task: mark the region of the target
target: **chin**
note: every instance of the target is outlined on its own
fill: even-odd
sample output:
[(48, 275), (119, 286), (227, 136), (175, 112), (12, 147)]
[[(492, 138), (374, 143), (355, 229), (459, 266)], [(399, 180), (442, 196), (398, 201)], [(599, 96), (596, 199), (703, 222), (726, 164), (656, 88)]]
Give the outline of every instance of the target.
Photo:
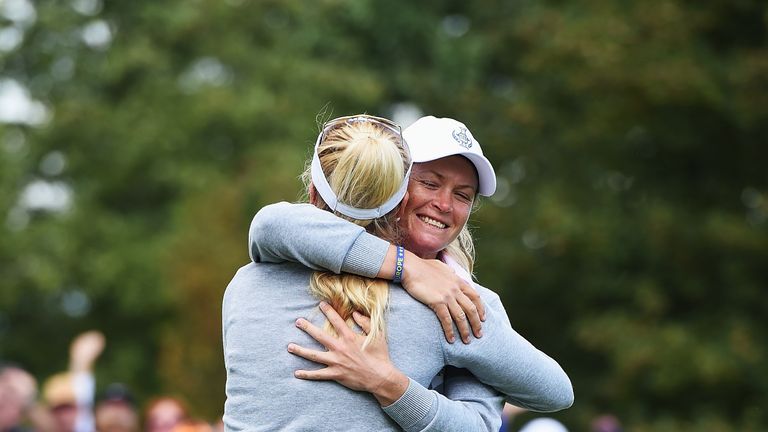
[(447, 246), (447, 244), (441, 241), (436, 241), (433, 239), (422, 239), (416, 238), (414, 239), (409, 239), (409, 245), (408, 249), (417, 255), (421, 257), (427, 256), (431, 257), (435, 256)]

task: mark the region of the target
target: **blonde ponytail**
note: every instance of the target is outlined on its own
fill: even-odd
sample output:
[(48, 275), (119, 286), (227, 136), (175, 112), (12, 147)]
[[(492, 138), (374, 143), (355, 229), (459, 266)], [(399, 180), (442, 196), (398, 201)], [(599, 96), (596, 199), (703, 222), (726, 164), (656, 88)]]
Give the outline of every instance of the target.
[[(374, 121), (358, 121), (346, 123), (325, 132), (317, 150), (323, 172), (339, 201), (356, 208), (375, 208), (386, 202), (400, 188), (410, 163), (410, 156), (398, 134)], [(347, 274), (338, 275), (330, 272), (314, 272), (310, 280), (310, 291), (316, 297), (327, 302), (337, 311), (350, 327), (354, 327), (352, 312), (357, 311), (371, 318), (371, 329), (363, 346), (376, 338), (385, 337), (385, 316), (389, 298), (389, 287), (386, 281)], [(364, 227), (368, 232), (392, 243), (400, 243), (402, 237), (395, 218), (399, 206), (380, 218), (369, 220), (358, 220), (336, 212), (338, 216)], [(311, 188), (311, 170), (309, 165), (303, 175), (307, 189)], [(315, 193), (316, 199), (315, 206), (331, 211), (319, 195)], [(324, 329), (331, 333), (335, 333), (331, 325), (327, 322)]]

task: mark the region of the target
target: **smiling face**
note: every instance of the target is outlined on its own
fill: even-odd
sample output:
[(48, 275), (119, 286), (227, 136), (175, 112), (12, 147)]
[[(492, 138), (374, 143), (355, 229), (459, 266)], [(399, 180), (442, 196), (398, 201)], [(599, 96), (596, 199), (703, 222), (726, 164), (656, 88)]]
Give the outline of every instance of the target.
[(408, 189), (409, 196), (400, 224), (405, 232), (405, 247), (422, 258), (435, 259), (437, 254), (456, 238), (468, 220), (478, 185), (477, 175), (473, 164), (467, 159), (461, 156), (451, 156), (424, 163), (414, 163)]

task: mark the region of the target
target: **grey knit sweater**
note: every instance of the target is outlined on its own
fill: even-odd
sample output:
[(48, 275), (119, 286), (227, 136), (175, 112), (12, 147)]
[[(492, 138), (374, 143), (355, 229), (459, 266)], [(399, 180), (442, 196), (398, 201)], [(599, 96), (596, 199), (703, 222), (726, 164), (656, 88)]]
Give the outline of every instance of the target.
[[(251, 226), (252, 256), (256, 262), (242, 267), (227, 287), (223, 304), (224, 353), (227, 377), (224, 423), (228, 430), (279, 430), (354, 431), (367, 430), (446, 431), (499, 430), (498, 410), (503, 399), (490, 386), (501, 392), (511, 403), (539, 411), (553, 411), (571, 406), (573, 399), (572, 387), (567, 376), (556, 362), (534, 347), (512, 329), (498, 295), (480, 286), (475, 286), (486, 304), (487, 319), (484, 325), (484, 336), (468, 345), (446, 343), (440, 324), (430, 309), (413, 299), (399, 286), (391, 285), (387, 327), (390, 356), (395, 365), (411, 378), (408, 390), (397, 402), (382, 409), (370, 394), (350, 390), (334, 382), (303, 381), (293, 377), (293, 370), (322, 367), (287, 353), (286, 347), (289, 342), (320, 349), (320, 345), (293, 325), (297, 317), (304, 317), (320, 326), (325, 320), (317, 305), (318, 301), (308, 293), (309, 267), (349, 271), (369, 276), (376, 275), (389, 245), (358, 227), (311, 206), (282, 203), (261, 209)], [(446, 364), (467, 369), (485, 385), (470, 377), (455, 377), (446, 391), (453, 400), (426, 388)], [(283, 262), (287, 260), (298, 261), (302, 264)]]

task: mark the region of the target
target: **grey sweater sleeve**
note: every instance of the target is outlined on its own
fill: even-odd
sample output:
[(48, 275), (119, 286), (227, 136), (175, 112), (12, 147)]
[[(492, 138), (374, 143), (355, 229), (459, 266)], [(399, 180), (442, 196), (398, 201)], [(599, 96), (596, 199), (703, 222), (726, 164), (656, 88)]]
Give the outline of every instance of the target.
[[(443, 393), (446, 397), (439, 399), (440, 406), (440, 412), (449, 409), (457, 411), (470, 413), (471, 416), (463, 414), (462, 418), (470, 422), (463, 430), (484, 430), (496, 432), (500, 429), (502, 421), (501, 417), (505, 399), (504, 395), (493, 388), (478, 381), (476, 377), (465, 369), (447, 367), (444, 371)], [(438, 414), (431, 423), (428, 430), (440, 431), (449, 430), (456, 421), (449, 416)], [(448, 404), (458, 405), (453, 407), (447, 406)]]
[(327, 270), (336, 273), (346, 272), (374, 278), (379, 272), (389, 247), (389, 243), (366, 232), (363, 228), (309, 204), (295, 204), (281, 202), (263, 207), (254, 217), (249, 230), (249, 252), (253, 262), (279, 262), (290, 261), (297, 262), (316, 270)]
[[(410, 379), (409, 387), (400, 399), (391, 405), (383, 408), (384, 412), (395, 421), (407, 432), (497, 432), (501, 425), (501, 410), (503, 405), (504, 397), (489, 387), (483, 385), (470, 375), (466, 375), (464, 380), (457, 378), (451, 384), (452, 391), (445, 396), (433, 390), (429, 390), (416, 382)], [(463, 400), (453, 400), (446, 396), (459, 397)]]
[(506, 400), (515, 405), (537, 412), (552, 412), (570, 407), (574, 400), (573, 387), (567, 375), (557, 362), (535, 347), (512, 328), (505, 310), (498, 296), (483, 287), (481, 294), (486, 302), (486, 321), (483, 327), (484, 336), (479, 339), (473, 338), (469, 345), (443, 343), (446, 360), (451, 365), (469, 370), (482, 382), (495, 388), (506, 396)]

